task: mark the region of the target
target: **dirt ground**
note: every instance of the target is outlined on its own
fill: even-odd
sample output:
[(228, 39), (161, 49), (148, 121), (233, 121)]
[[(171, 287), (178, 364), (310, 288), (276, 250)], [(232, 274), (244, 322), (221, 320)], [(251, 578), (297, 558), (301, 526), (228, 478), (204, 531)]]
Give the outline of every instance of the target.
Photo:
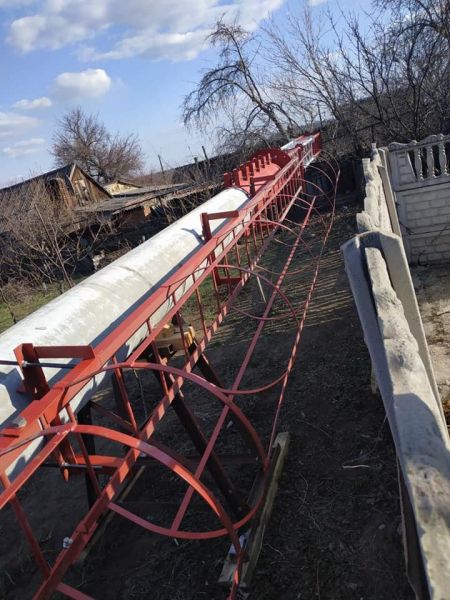
[[(354, 234), (356, 207), (339, 209), (333, 232), (324, 256), (317, 286), (302, 339), (298, 358), (290, 378), (279, 429), (291, 433), (291, 443), (250, 595), (250, 600), (397, 600), (414, 598), (406, 579), (402, 547), (395, 456), (381, 401), (370, 389), (370, 364), (344, 270), (339, 246)], [(217, 583), (222, 561), (229, 548), (227, 538), (193, 543), (157, 537), (115, 516), (83, 564), (73, 569), (65, 581), (99, 600), (223, 600), (227, 594)], [(5, 542), (0, 549), (0, 564), (4, 565), (3, 598), (29, 599), (33, 572), (24, 547), (14, 546), (10, 513), (3, 513), (0, 534)], [(172, 476), (162, 486), (156, 469), (146, 469), (127, 501), (137, 513), (150, 518), (155, 508), (152, 503), (143, 505), (144, 492), (151, 492), (170, 514), (179, 482)], [(270, 329), (257, 357), (260, 362), (250, 370), (247, 386), (266, 380), (284, 364), (284, 353), (291, 342), (287, 331), (277, 327)], [(208, 355), (218, 372), (227, 373), (241, 359), (241, 348), (248, 334), (242, 322), (238, 331), (232, 325), (217, 339)], [(61, 495), (42, 497), (37, 507), (29, 488), (25, 501), (34, 512), (37, 524), (58, 505), (60, 517), (48, 533), (48, 540), (60, 539), (76, 516), (74, 506)], [(247, 412), (262, 430), (270, 400), (264, 398), (250, 403)], [(199, 413), (208, 429), (212, 416), (200, 405)], [(81, 503), (83, 489), (79, 479), (72, 492)], [(240, 474), (243, 486), (247, 485), (247, 475), (244, 468)], [(174, 428), (170, 435), (175, 439), (182, 435)], [(49, 475), (44, 474), (44, 484), (50, 486)], [(228, 442), (233, 445), (234, 436), (231, 430)], [(11, 548), (16, 548), (21, 561), (12, 553)]]
[(406, 580), (400, 532), (399, 503), (393, 447), (380, 397), (372, 395), (370, 388), (370, 365), (359, 322), (348, 285), (339, 248), (342, 243), (354, 234), (354, 211), (347, 211), (339, 215), (321, 273), (301, 348), (298, 364), (292, 375), (280, 429), (290, 431), (292, 441), (273, 513), (260, 560), (252, 598), (260, 600), (310, 600), (314, 599), (405, 600), (414, 597)]
[(412, 273), (421, 314), (432, 360), (437, 384), (448, 420), (450, 424), (450, 341), (449, 337), (450, 327), (450, 271), (448, 265), (434, 265), (426, 267), (418, 266), (412, 268)]

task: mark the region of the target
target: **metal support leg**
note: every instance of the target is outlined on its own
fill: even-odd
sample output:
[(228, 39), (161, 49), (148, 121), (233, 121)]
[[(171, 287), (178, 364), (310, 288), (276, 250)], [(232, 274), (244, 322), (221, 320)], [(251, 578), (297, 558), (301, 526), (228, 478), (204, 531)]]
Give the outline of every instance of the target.
[[(207, 463), (207, 467), (211, 475), (232, 509), (238, 518), (242, 517), (248, 512), (249, 508), (246, 501), (231, 481), (215, 452), (212, 451)], [(208, 441), (195, 415), (187, 405), (184, 399), (182, 392), (178, 392), (171, 405), (189, 436), (199, 454), (202, 455), (207, 447)], [(157, 372), (153, 372), (160, 384), (161, 384), (160, 376)], [(167, 386), (170, 387), (171, 383), (170, 378), (166, 375)]]
[[(85, 425), (92, 425), (92, 415), (90, 401), (78, 412), (78, 423)], [(87, 497), (89, 508), (93, 506), (98, 497), (88, 473), (86, 473), (85, 476)], [(95, 455), (96, 451), (95, 446), (95, 441), (93, 436), (87, 435), (82, 436), (87, 452), (91, 455)]]

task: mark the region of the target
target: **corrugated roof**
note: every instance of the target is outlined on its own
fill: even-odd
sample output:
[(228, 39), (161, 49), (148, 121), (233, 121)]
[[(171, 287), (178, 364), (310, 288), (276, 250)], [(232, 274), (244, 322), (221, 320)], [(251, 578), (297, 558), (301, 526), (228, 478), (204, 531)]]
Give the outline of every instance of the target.
[(100, 202), (94, 205), (77, 208), (77, 212), (90, 212), (117, 213), (134, 209), (148, 203), (153, 206), (157, 206), (162, 198), (166, 200), (181, 199), (187, 196), (204, 191), (218, 188), (218, 183), (203, 185), (195, 185), (171, 186), (173, 189), (167, 187), (157, 191), (137, 196), (121, 195), (104, 202)]
[(159, 192), (166, 193), (180, 189), (191, 187), (191, 183), (184, 183), (180, 184), (172, 184), (153, 186), (140, 187), (140, 188), (122, 191), (121, 193), (116, 195), (116, 197), (120, 195), (120, 197), (130, 196), (147, 195), (153, 193), (155, 194)]

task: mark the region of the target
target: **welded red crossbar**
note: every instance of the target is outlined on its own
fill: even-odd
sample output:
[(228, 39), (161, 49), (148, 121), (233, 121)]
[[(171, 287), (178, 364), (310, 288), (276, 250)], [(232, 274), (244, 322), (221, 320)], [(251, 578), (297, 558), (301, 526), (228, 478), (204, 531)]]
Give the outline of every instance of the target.
[[(320, 136), (316, 133), (287, 151), (272, 149), (261, 152), (240, 168), (225, 176), (226, 183), (244, 188), (253, 197), (243, 209), (227, 213), (203, 215), (204, 245), (100, 342), (92, 348), (45, 348), (24, 344), (15, 350), (31, 403), (20, 413), (20, 427), (0, 430), (0, 477), (4, 490), (0, 496), (0, 508), (11, 502), (43, 576), (43, 582), (34, 598), (48, 598), (55, 590), (73, 598), (88, 597), (63, 583), (61, 579), (89, 542), (105, 512), (112, 511), (152, 532), (182, 539), (207, 539), (228, 534), (237, 552), (236, 570), (230, 598), (235, 597), (245, 556), (239, 537), (240, 529), (250, 522), (261, 507), (268, 481), (269, 465), (281, 406), (285, 393), (287, 380), (292, 369), (325, 244), (332, 224), (338, 171), (331, 165), (315, 169), (330, 182), (326, 192), (305, 178), (305, 168), (320, 152)], [(53, 457), (65, 478), (82, 468), (88, 478), (92, 500), (90, 508), (53, 564), (48, 565), (16, 494), (49, 457)], [(135, 465), (144, 454), (169, 469), (188, 484), (171, 525), (162, 526), (135, 515), (116, 501)], [(266, 324), (281, 317), (270, 315), (277, 297), (284, 302), (296, 333), (289, 359), (284, 371), (274, 379), (251, 390), (239, 388)], [(225, 388), (203, 352), (232, 308), (259, 322), (231, 387)], [(231, 418), (256, 456), (261, 483), (259, 493), (250, 506), (233, 482), (218, 453), (218, 439)], [(123, 431), (82, 423), (71, 407), (71, 402), (95, 375), (107, 372), (112, 373), (120, 414), (93, 402), (92, 408), (110, 417)], [(152, 371), (160, 381), (163, 397), (143, 423), (138, 423), (123, 374), (128, 369)], [(152, 438), (153, 434), (171, 405), (199, 451), (198, 462), (192, 467), (185, 457)], [(239, 399), (278, 387), (279, 391), (272, 418), (268, 443), (264, 443), (239, 405)], [(222, 407), (211, 434), (207, 436), (183, 397), (183, 383), (189, 381), (216, 399)], [(311, 281), (303, 304), (296, 308), (283, 291), (284, 281), (299, 270), (290, 268), (300, 247), (314, 261)], [(181, 526), (194, 494), (199, 494), (221, 522), (220, 529), (203, 531), (182, 530)], [(271, 291), (261, 316), (252, 315), (236, 305), (236, 298), (252, 276), (264, 282)], [(179, 331), (181, 352), (185, 360), (182, 367), (170, 365), (170, 357), (160, 352), (160, 336), (165, 327), (175, 323)], [(77, 357), (81, 360), (55, 385), (49, 385), (40, 364), (43, 359)], [(268, 247), (275, 243), (284, 243), (288, 249), (282, 269), (278, 272), (264, 268), (260, 262)], [(88, 445), (89, 436), (104, 438), (127, 449), (123, 457), (97, 455)], [(16, 478), (11, 482), (7, 476), (8, 469), (30, 444), (40, 439), (43, 443)], [(194, 341), (188, 337), (181, 310), (193, 299), (199, 313), (200, 328)], [(321, 243), (316, 256), (303, 235), (313, 218), (322, 226)], [(211, 282), (212, 294), (217, 304), (216, 314), (210, 322), (206, 319), (202, 283)], [(141, 342), (123, 360), (118, 355), (130, 338), (144, 327), (146, 331)], [(226, 502), (226, 507), (201, 480), (206, 468)], [(224, 226), (213, 236), (209, 221), (227, 218)], [(297, 223), (287, 217), (294, 206), (302, 209), (302, 219)], [(110, 477), (105, 486), (100, 488), (97, 475), (100, 471)], [(326, 217), (318, 208), (318, 199), (329, 201)], [(287, 244), (277, 237), (280, 232), (290, 234), (292, 243)], [(164, 314), (156, 324), (152, 317), (158, 314)], [(202, 377), (192, 371), (195, 367), (201, 371)]]

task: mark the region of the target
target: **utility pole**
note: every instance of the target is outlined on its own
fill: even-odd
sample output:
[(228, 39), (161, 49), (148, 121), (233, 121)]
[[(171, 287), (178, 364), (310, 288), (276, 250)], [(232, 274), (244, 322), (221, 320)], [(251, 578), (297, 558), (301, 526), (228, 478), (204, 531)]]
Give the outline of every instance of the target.
[(161, 171), (163, 175), (164, 182), (167, 183), (165, 171), (163, 166), (162, 159), (160, 154), (158, 154), (159, 164), (160, 162)]
[(205, 148), (203, 144), (202, 146), (202, 150), (207, 164), (207, 168), (208, 178), (209, 180), (211, 177), (211, 170), (210, 161)]
[(202, 150), (205, 157), (206, 161), (208, 165), (209, 168), (210, 165), (210, 161), (205, 148), (202, 144)]
[(321, 114), (320, 105), (321, 104), (317, 103), (318, 115), (319, 115), (320, 127), (321, 131), (323, 128), (322, 116)]
[(202, 174), (199, 166), (199, 162), (197, 157), (194, 157), (195, 169), (197, 181), (201, 181), (202, 177)]

